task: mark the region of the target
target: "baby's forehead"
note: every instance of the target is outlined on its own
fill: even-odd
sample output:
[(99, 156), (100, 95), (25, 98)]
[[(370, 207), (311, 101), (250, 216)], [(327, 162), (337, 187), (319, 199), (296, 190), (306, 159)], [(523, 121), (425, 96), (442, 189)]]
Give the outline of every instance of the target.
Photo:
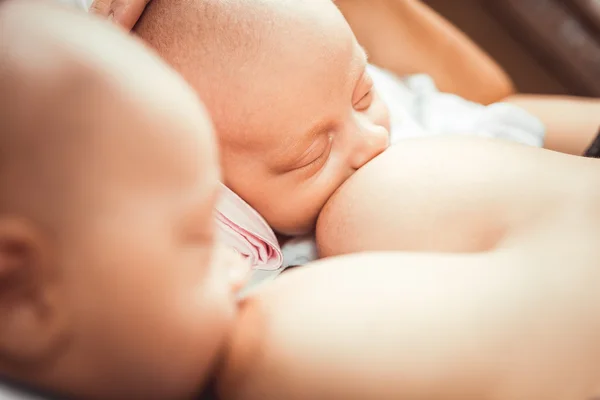
[(232, 79), (235, 83), (229, 86), (230, 90), (219, 105), (214, 105), (218, 132), (222, 140), (232, 145), (238, 145), (247, 151), (268, 153), (272, 149), (291, 149), (306, 142), (320, 131), (334, 127), (336, 121), (342, 119), (350, 104), (355, 85), (364, 71), (366, 64), (366, 55), (352, 36), (338, 40), (328, 39), (330, 43), (312, 43), (317, 47), (308, 54), (297, 49), (285, 50), (278, 53), (277, 59), (267, 64), (257, 65), (251, 76), (241, 74)]
[(221, 143), (237, 150), (254, 153), (293, 146), (320, 118), (331, 117), (330, 109), (337, 107), (341, 96), (349, 97), (348, 88), (355, 52), (356, 40), (343, 16), (330, 0), (252, 0), (203, 0), (181, 1), (153, 0), (136, 27), (136, 32), (158, 50), (163, 57), (176, 66), (198, 92), (209, 108)]

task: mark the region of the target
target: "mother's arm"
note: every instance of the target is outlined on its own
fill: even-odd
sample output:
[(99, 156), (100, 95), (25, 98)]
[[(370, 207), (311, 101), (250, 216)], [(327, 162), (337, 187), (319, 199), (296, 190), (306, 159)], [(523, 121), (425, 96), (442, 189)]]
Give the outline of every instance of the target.
[(600, 127), (600, 98), (590, 98), (566, 96), (551, 96), (519, 94), (507, 97), (504, 101), (510, 102), (523, 108), (540, 119), (546, 128), (545, 148), (575, 155), (582, 155), (592, 143)]
[(337, 3), (352, 27), (359, 41), (365, 47), (374, 63), (399, 75), (426, 73), (433, 77), (440, 90), (457, 94), (469, 100), (486, 104), (498, 101), (514, 91), (511, 80), (498, 64), (456, 27), (422, 2), (417, 0), (338, 0)]

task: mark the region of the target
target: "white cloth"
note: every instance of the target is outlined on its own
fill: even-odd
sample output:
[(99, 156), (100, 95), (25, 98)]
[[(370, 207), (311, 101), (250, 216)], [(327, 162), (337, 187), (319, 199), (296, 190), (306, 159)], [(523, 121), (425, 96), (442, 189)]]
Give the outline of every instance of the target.
[(544, 140), (545, 128), (541, 121), (516, 105), (505, 103), (497, 103), (486, 106), (466, 100), (456, 95), (440, 92), (429, 75), (414, 75), (401, 79), (389, 72), (370, 65), (368, 70), (374, 82), (376, 91), (390, 110), (391, 126), (390, 141), (393, 146), (403, 139), (428, 136), (451, 135), (479, 136), (512, 141), (532, 146), (541, 147)]
[[(369, 64), (368, 70), (374, 82), (375, 89), (389, 109), (391, 122), (390, 141), (391, 145), (395, 145), (403, 139), (432, 136), (451, 135), (477, 136), (507, 140), (541, 148), (544, 142), (545, 128), (541, 121), (518, 106), (507, 103), (497, 103), (487, 106), (471, 102), (453, 94), (440, 92), (429, 75), (414, 75), (401, 79), (391, 73)], [(317, 259), (316, 243), (313, 236), (294, 239), (283, 246), (284, 266), (302, 265)]]
[(92, 0), (53, 0), (59, 3), (71, 6), (87, 11), (89, 8), (92, 2)]

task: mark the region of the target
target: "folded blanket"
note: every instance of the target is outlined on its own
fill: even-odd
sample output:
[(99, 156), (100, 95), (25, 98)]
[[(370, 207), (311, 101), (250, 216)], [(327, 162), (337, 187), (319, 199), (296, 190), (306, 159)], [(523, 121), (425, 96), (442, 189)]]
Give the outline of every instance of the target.
[(215, 210), (217, 225), (217, 239), (234, 250), (247, 259), (256, 270), (275, 271), (281, 268), (283, 264), (283, 255), (278, 243), (276, 235), (261, 215), (236, 194), (224, 185), (221, 185), (221, 195)]

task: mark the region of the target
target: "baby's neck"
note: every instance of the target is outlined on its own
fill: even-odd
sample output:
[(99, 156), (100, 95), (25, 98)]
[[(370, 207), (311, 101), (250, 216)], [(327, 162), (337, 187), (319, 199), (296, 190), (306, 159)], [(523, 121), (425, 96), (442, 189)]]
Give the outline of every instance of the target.
[(278, 233), (276, 233), (276, 236), (280, 247), (283, 247), (292, 237)]

